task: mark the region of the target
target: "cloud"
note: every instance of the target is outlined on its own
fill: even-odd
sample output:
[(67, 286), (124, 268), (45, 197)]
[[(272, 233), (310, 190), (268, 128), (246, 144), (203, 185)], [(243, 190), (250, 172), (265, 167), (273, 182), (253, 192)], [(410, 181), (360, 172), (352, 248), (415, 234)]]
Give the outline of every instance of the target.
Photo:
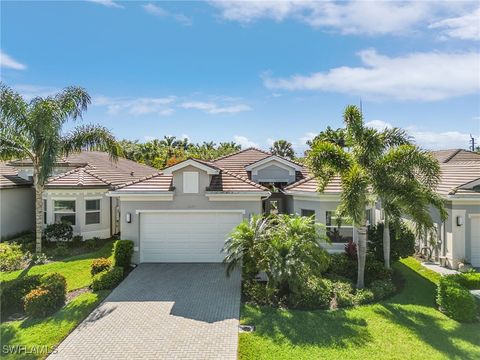
[(152, 3), (149, 3), (141, 6), (148, 13), (155, 16), (166, 18), (171, 18), (180, 23), (184, 25), (189, 26), (193, 23), (192, 19), (181, 13), (174, 13), (170, 12), (159, 6)]
[(240, 144), (243, 149), (247, 148), (252, 147), (258, 148), (259, 147), (257, 143), (254, 142), (249, 140), (247, 137), (239, 135), (235, 135), (233, 138), (236, 143)]
[(216, 0), (209, 3), (218, 9), (222, 18), (229, 21), (236, 21), (246, 25), (264, 18), (279, 22), (290, 19), (304, 23), (312, 27), (347, 34), (363, 34), (372, 35), (395, 34), (409, 34), (439, 19), (445, 18), (446, 14), (464, 15), (470, 13), (474, 3), (461, 2), (451, 3), (447, 2), (419, 1), (302, 1), (295, 0), (274, 1), (228, 1)]
[(94, 3), (105, 6), (105, 7), (114, 8), (124, 8), (124, 6), (112, 0), (87, 0), (89, 1), (93, 3)]
[[(464, 148), (468, 146), (468, 142), (470, 138), (469, 134), (458, 131), (445, 131), (443, 132), (427, 131), (422, 130), (415, 126), (412, 126), (404, 128), (415, 142), (421, 147), (430, 150), (448, 149), (457, 148)], [(375, 129), (381, 130), (394, 127), (391, 123), (380, 120), (373, 120), (366, 122), (366, 125)]]
[(206, 113), (211, 114), (231, 114), (253, 110), (250, 106), (243, 104), (221, 106), (213, 102), (190, 101), (188, 102), (181, 103), (181, 107), (188, 109), (193, 109), (200, 110)]
[(51, 96), (59, 92), (61, 90), (53, 87), (45, 86), (41, 86), (29, 84), (17, 84), (12, 86), (13, 89), (22, 95), (22, 97), (28, 101), (36, 97), (46, 97)]
[(4, 52), (0, 50), (0, 66), (4, 68), (8, 68), (16, 70), (24, 70), (28, 67), (27, 66), (19, 62)]
[(107, 108), (107, 113), (110, 115), (116, 115), (120, 113), (127, 113), (136, 116), (151, 114), (156, 114), (162, 116), (167, 116), (172, 115), (175, 111), (170, 105), (177, 99), (173, 96), (157, 98), (151, 98), (147, 97), (143, 98), (112, 98), (104, 96), (98, 96), (94, 98), (93, 103), (96, 106), (102, 106)]
[(447, 38), (456, 38), (466, 40), (480, 40), (480, 7), (475, 11), (471, 12), (458, 17), (444, 19), (440, 21), (434, 23), (429, 26), (429, 28), (438, 29), (442, 30), (442, 35)]
[(358, 52), (363, 66), (355, 67), (341, 66), (325, 72), (319, 72), (308, 75), (295, 75), (285, 78), (271, 78), (269, 74), (263, 76), (265, 86), (270, 89), (326, 91), (350, 94), (378, 100), (389, 98), (400, 100), (436, 101), (443, 99), (477, 93), (480, 88), (480, 83), (478, 75), (480, 71), (480, 54), (476, 52), (456, 53), (429, 52), (423, 53), (413, 53), (399, 57), (390, 57), (379, 54), (373, 48)]

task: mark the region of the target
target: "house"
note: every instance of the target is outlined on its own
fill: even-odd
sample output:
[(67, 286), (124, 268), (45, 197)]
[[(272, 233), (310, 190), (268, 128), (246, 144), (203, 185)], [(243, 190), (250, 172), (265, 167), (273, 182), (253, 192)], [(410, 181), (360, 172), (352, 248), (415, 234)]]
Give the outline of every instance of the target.
[(436, 224), (438, 240), (440, 244), (440, 259), (447, 267), (457, 268), (460, 261), (470, 263), (475, 267), (480, 267), (480, 154), (460, 149), (434, 151), (433, 154), (440, 163), (441, 171), (441, 180), (436, 192), (442, 196), (449, 217), (442, 223), (437, 211), (432, 210), (432, 214)]
[(23, 232), (31, 230), (34, 226), (35, 219), (34, 214), (34, 192), (32, 188), (32, 182), (19, 176), (15, 168), (8, 166), (4, 162), (0, 162), (0, 239), (9, 238)]
[[(322, 194), (317, 192), (317, 182), (301, 164), (252, 147), (212, 161), (188, 159), (161, 171), (124, 159), (112, 163), (107, 154), (99, 152), (82, 152), (61, 160), (55, 169), (55, 175), (49, 179), (44, 196), (45, 224), (66, 220), (73, 224), (75, 233), (88, 237), (106, 237), (121, 232), (122, 238), (134, 240), (134, 259), (135, 263), (148, 262), (220, 262), (224, 259), (221, 251), (227, 234), (241, 221), (253, 214), (267, 213), (289, 213), (315, 217), (316, 221), (325, 224), (331, 243), (323, 245), (331, 251), (343, 251), (345, 242), (356, 237), (355, 228), (344, 218), (339, 227), (334, 213), (340, 200), (341, 185), (338, 179), (333, 179)], [(444, 223), (440, 221), (438, 214), (432, 213), (437, 224), (439, 238), (442, 242), (441, 256), (454, 268), (458, 259), (465, 258), (477, 266), (480, 252), (480, 166), (479, 155), (462, 150), (449, 150), (433, 153), (441, 163), (442, 180), (437, 190), (444, 198), (450, 216)], [(367, 221), (372, 225), (381, 221), (382, 212), (378, 203), (366, 210)], [(10, 163), (17, 168), (19, 178), (28, 179), (32, 172), (31, 163), (18, 161)]]

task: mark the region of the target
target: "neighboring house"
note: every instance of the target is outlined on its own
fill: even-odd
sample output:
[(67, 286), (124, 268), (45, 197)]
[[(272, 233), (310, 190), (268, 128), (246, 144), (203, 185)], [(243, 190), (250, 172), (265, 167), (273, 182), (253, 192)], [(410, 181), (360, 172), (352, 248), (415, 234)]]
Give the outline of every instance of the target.
[(438, 230), (438, 239), (440, 243), (440, 259), (445, 261), (445, 265), (456, 269), (459, 262), (464, 261), (470, 262), (474, 267), (480, 267), (480, 154), (460, 149), (433, 151), (434, 156), (439, 160), (441, 167), (441, 180), (437, 191), (444, 199), (449, 218), (442, 223), (437, 212), (433, 210), (433, 214)]
[(11, 237), (22, 232), (31, 230), (34, 226), (34, 192), (32, 188), (32, 182), (19, 176), (16, 169), (6, 165), (4, 162), (0, 162), (0, 238), (3, 239)]

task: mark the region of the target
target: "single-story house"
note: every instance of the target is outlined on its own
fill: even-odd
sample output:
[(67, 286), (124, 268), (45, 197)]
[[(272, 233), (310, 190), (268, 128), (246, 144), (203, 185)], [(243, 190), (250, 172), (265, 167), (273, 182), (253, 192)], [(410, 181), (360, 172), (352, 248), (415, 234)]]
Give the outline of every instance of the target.
[[(76, 233), (88, 238), (93, 236), (106, 237), (121, 232), (121, 238), (134, 240), (134, 262), (220, 262), (224, 259), (221, 251), (227, 234), (243, 219), (253, 214), (268, 213), (293, 213), (305, 216), (314, 216), (317, 221), (326, 225), (328, 235), (332, 241), (331, 245), (324, 244), (330, 251), (341, 251), (345, 242), (356, 237), (356, 230), (344, 220), (339, 228), (334, 214), (342, 191), (338, 180), (332, 180), (323, 193), (317, 193), (317, 184), (302, 164), (252, 147), (212, 161), (188, 159), (161, 171), (124, 159), (112, 164), (107, 154), (99, 152), (81, 152), (59, 162), (55, 175), (49, 180), (44, 194), (45, 222), (70, 221)], [(450, 215), (448, 220), (438, 225), (446, 244), (442, 249), (452, 260), (461, 255), (474, 262), (480, 239), (476, 230), (480, 212), (478, 200), (471, 202), (471, 198), (479, 195), (476, 180), (480, 182), (480, 162), (464, 160), (462, 151), (457, 151), (457, 165), (450, 164), (456, 160), (447, 156), (442, 160), (442, 181), (439, 192), (451, 185), (445, 196)], [(381, 207), (377, 204), (366, 210), (369, 223), (374, 224), (381, 221)], [(31, 163), (18, 161), (11, 164), (19, 170), (18, 175), (26, 179), (31, 175)], [(455, 165), (469, 175), (465, 181), (452, 182), (460, 173), (446, 170)], [(458, 229), (458, 216), (463, 216), (463, 228)]]

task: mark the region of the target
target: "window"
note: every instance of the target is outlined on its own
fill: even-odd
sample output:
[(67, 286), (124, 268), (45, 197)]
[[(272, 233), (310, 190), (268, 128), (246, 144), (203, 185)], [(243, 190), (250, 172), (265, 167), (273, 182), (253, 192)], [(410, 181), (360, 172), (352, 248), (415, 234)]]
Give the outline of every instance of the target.
[(183, 171), (183, 192), (186, 193), (198, 193), (199, 191), (199, 176), (198, 172), (189, 172), (185, 171), (184, 173)]
[(303, 209), (301, 209), (301, 216), (308, 217), (313, 217), (315, 214), (315, 210)]
[(46, 224), (47, 224), (47, 201), (45, 198), (43, 201), (43, 223)]
[(100, 222), (100, 199), (95, 199), (93, 200), (86, 200), (85, 205), (85, 223), (86, 225), (93, 224), (99, 224)]
[(68, 223), (71, 225), (76, 225), (76, 206), (75, 200), (54, 200), (54, 219), (55, 223)]
[(370, 225), (372, 225), (372, 209), (368, 209), (367, 211), (366, 209), (366, 216), (367, 226)]
[(348, 222), (347, 219), (340, 219), (340, 226), (338, 223), (338, 219), (334, 211), (326, 211), (326, 223), (327, 235), (333, 243), (344, 243), (353, 240), (353, 227), (352, 223)]

